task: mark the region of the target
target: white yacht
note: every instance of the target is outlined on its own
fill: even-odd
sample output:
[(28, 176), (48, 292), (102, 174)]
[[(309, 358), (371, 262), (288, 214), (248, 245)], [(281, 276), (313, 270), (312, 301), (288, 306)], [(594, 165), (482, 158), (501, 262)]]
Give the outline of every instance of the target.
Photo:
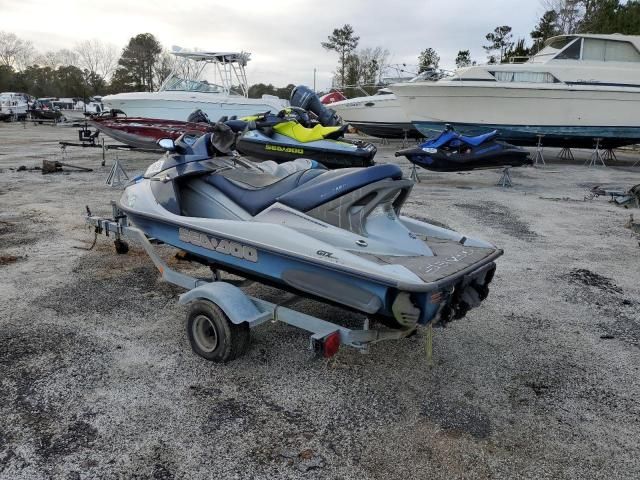
[(29, 97), (25, 94), (12, 92), (2, 92), (0, 95), (0, 120), (7, 121), (11, 121), (20, 120), (26, 118), (29, 107), (28, 102)]
[[(411, 123), (395, 94), (389, 88), (382, 88), (373, 95), (367, 95), (331, 103), (330, 107), (335, 110), (342, 120), (364, 133), (375, 137), (386, 138), (418, 137), (422, 136)], [(426, 81), (433, 81), (443, 77), (442, 72), (431, 69), (409, 80), (409, 82)]]
[[(107, 109), (117, 109), (123, 111), (128, 117), (141, 117), (185, 121), (194, 110), (200, 109), (206, 113), (212, 121), (224, 116), (245, 116), (268, 111), (277, 112), (286, 106), (287, 102), (271, 95), (265, 95), (260, 99), (248, 99), (248, 88), (245, 68), (250, 55), (246, 53), (204, 52), (190, 52), (179, 49), (170, 53), (185, 60), (176, 62), (176, 66), (156, 92), (145, 92), (123, 93), (103, 97), (102, 101)], [(210, 83), (203, 78), (206, 67), (212, 67), (214, 78), (218, 83)], [(188, 63), (192, 64), (185, 68)]]
[(523, 145), (535, 145), (541, 135), (543, 144), (548, 146), (589, 147), (599, 138), (603, 147), (611, 148), (640, 141), (640, 36), (575, 34), (550, 38), (541, 51), (524, 63), (475, 66), (458, 70), (454, 76), (434, 82), (399, 83), (391, 86), (411, 122), (426, 136), (431, 136), (449, 123), (469, 136), (497, 129), (504, 140)]

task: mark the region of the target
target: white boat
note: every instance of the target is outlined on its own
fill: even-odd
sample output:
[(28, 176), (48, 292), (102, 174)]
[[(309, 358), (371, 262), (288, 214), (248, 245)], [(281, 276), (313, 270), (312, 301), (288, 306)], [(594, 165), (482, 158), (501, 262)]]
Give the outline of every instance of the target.
[(60, 110), (68, 121), (74, 121), (83, 120), (86, 118), (86, 114), (99, 115), (109, 110), (102, 102), (102, 97), (98, 96), (90, 97), (85, 101), (79, 98), (73, 105), (73, 108)]
[(406, 115), (395, 95), (388, 88), (382, 88), (375, 95), (353, 98), (331, 103), (330, 107), (335, 110), (344, 123), (348, 123), (358, 130), (368, 135), (383, 138), (399, 138), (416, 133), (415, 129)]
[[(260, 99), (248, 99), (248, 88), (245, 68), (249, 58), (249, 53), (199, 52), (191, 52), (180, 50), (171, 53), (182, 59), (193, 61), (196, 66), (186, 75), (179, 75), (178, 70), (185, 66), (176, 61), (176, 67), (162, 84), (157, 92), (145, 92), (123, 93), (105, 96), (102, 100), (107, 109), (115, 109), (123, 111), (128, 117), (138, 117), (186, 121), (189, 115), (198, 108), (204, 111), (212, 121), (225, 116), (245, 116), (268, 111), (277, 112), (286, 106), (287, 102), (271, 95), (265, 95)], [(213, 67), (213, 73), (218, 83), (210, 83), (203, 78), (204, 69), (209, 66)]]
[(28, 95), (22, 93), (8, 92), (2, 92), (0, 95), (0, 120), (5, 121), (12, 121), (25, 119), (29, 108), (28, 103), (29, 98)]
[[(331, 103), (330, 107), (336, 111), (343, 121), (364, 133), (375, 137), (386, 138), (422, 137), (411, 123), (400, 103), (393, 92), (387, 88), (381, 88), (373, 95), (367, 95)], [(434, 69), (430, 69), (407, 81), (409, 82), (426, 81), (433, 81), (442, 77), (443, 73)]]
[(458, 70), (454, 76), (434, 82), (399, 83), (391, 86), (411, 122), (427, 137), (449, 124), (467, 135), (474, 135), (497, 129), (504, 140), (521, 145), (535, 145), (542, 134), (542, 143), (549, 146), (589, 147), (599, 138), (601, 146), (609, 148), (640, 142), (640, 36), (575, 34), (559, 36), (549, 39), (542, 50), (525, 63), (516, 63), (474, 66)]

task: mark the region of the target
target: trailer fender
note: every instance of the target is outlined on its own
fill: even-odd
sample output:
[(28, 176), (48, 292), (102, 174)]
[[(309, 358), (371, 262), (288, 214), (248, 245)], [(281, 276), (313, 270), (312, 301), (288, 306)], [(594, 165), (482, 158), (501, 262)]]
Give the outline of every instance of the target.
[(179, 297), (179, 304), (187, 304), (193, 301), (204, 299), (210, 301), (222, 309), (232, 323), (237, 324), (247, 322), (251, 328), (256, 326), (270, 319), (272, 316), (271, 312), (263, 312), (256, 305), (241, 289), (231, 284), (224, 282), (213, 282), (202, 285), (190, 290)]

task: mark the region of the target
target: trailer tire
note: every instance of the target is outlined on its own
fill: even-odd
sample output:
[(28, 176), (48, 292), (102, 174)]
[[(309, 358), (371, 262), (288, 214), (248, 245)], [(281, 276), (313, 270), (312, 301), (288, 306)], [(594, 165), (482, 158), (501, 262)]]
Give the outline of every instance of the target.
[(236, 359), (245, 353), (249, 345), (250, 337), (250, 330), (247, 323), (233, 324), (219, 306), (208, 300), (199, 300), (192, 303), (187, 316), (187, 335), (194, 353), (208, 360), (216, 362), (223, 363)]

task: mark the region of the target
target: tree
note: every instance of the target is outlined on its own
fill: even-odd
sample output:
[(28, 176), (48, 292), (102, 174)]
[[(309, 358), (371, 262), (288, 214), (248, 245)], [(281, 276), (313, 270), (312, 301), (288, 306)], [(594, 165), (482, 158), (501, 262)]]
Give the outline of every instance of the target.
[(543, 0), (543, 5), (547, 11), (552, 10), (556, 12), (557, 16), (557, 25), (559, 34), (571, 34), (576, 32), (584, 14), (584, 3), (591, 0)]
[(375, 85), (379, 83), (379, 78), (386, 64), (389, 53), (387, 50), (381, 47), (367, 48), (355, 51), (347, 57), (346, 76), (346, 85)]
[(558, 24), (559, 19), (558, 14), (555, 10), (547, 10), (540, 19), (537, 25), (530, 35), (534, 41), (534, 43), (531, 49), (531, 53), (534, 54), (541, 50), (546, 40), (562, 33)]
[(14, 90), (15, 73), (12, 67), (7, 65), (0, 64), (0, 92), (5, 91), (9, 91)]
[(599, 33), (603, 34), (618, 33), (633, 35), (640, 33), (640, 2), (636, 1), (629, 1), (625, 4), (621, 4), (618, 0), (584, 0), (585, 11), (584, 16), (579, 26), (580, 33)]
[(506, 61), (514, 57), (529, 57), (531, 54), (531, 49), (527, 47), (524, 38), (520, 38), (515, 44), (515, 46), (509, 49), (505, 54), (505, 61)]
[(345, 86), (347, 59), (348, 55), (356, 49), (359, 41), (360, 37), (354, 35), (354, 30), (352, 26), (346, 23), (342, 28), (338, 28), (334, 29), (332, 35), (328, 36), (328, 41), (320, 43), (325, 50), (337, 52), (340, 56), (340, 80), (342, 85)]
[(432, 69), (437, 69), (439, 65), (440, 58), (436, 52), (433, 48), (427, 48), (421, 52), (418, 58), (418, 73), (421, 73), (427, 70)]
[(456, 60), (455, 58), (456, 67), (458, 68), (462, 68), (470, 66), (472, 63), (471, 57), (470, 50), (460, 50), (457, 55)]
[(16, 68), (24, 68), (28, 65), (30, 60), (33, 55), (34, 50), (31, 42), (24, 41), (16, 36), (15, 34), (2, 31), (0, 31), (0, 64), (10, 66)]
[(265, 94), (272, 95), (276, 95), (276, 88), (271, 84), (265, 85), (267, 84), (260, 83), (254, 84), (249, 87), (248, 92), (248, 98), (261, 98)]
[(111, 44), (105, 43), (97, 39), (87, 40), (77, 43), (75, 47), (75, 52), (78, 57), (77, 65), (81, 68), (88, 71), (93, 75), (97, 75), (105, 79), (110, 78), (114, 71), (118, 63), (117, 50), (115, 46)]
[(128, 91), (137, 90), (154, 91), (154, 67), (162, 50), (161, 45), (151, 33), (143, 33), (131, 38), (128, 44), (124, 49), (118, 62), (118, 66), (111, 82), (119, 87), (121, 91)]
[(276, 89), (275, 94), (278, 97), (284, 99), (290, 99), (291, 95), (291, 93), (296, 86), (292, 84), (289, 84), (285, 87)]
[(258, 83), (250, 86), (248, 90), (248, 94), (249, 98), (260, 98), (265, 94), (269, 95), (273, 95), (283, 99), (289, 99), (292, 91), (296, 86), (292, 84), (289, 84), (285, 87), (281, 88), (277, 88), (270, 84), (267, 85), (262, 83)]
[(43, 54), (37, 55), (33, 60), (34, 64), (51, 67), (53, 69), (62, 66), (70, 66), (68, 65), (78, 66), (78, 55), (77, 53), (67, 49), (62, 49), (57, 51), (47, 51)]
[(80, 69), (74, 66), (62, 66), (55, 70), (54, 75), (57, 88), (56, 91), (56, 96), (73, 97), (85, 97), (88, 92), (84, 74)]
[(499, 62), (505, 61), (505, 53), (513, 47), (512, 36), (511, 32), (513, 28), (505, 25), (496, 27), (493, 32), (486, 35), (486, 40), (490, 42), (489, 45), (483, 47), (491, 59), (492, 52), (497, 51), (500, 53)]
[[(179, 57), (172, 55), (166, 50), (162, 51), (153, 67), (153, 72), (156, 85), (160, 85), (169, 75), (173, 71), (176, 64), (176, 59)], [(185, 76), (185, 78), (189, 78), (189, 76)]]

